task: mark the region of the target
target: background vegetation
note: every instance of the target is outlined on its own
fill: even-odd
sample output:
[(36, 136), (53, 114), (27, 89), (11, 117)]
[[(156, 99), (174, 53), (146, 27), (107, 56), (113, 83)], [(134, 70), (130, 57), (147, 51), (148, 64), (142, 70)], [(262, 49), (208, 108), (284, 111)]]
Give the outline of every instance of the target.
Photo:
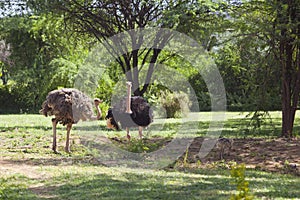
[[(148, 21), (145, 26), (161, 27), (161, 21), (165, 23), (164, 27), (172, 28), (191, 37), (200, 43), (214, 58), (224, 80), (228, 101), (228, 110), (281, 110), (280, 88), (280, 80), (281, 67), (273, 51), (277, 47), (271, 32), (278, 33), (271, 26), (275, 23), (274, 19), (275, 15), (269, 14), (281, 4), (276, 1), (272, 2), (256, 1), (222, 1), (218, 2), (204, 1), (175, 1), (163, 11), (159, 11), (157, 16), (160, 20)], [(99, 40), (95, 37), (90, 37), (91, 33), (76, 25), (76, 16), (70, 20), (70, 11), (64, 11), (54, 8), (58, 2), (39, 1), (1, 2), (3, 12), (1, 17), (0, 38), (7, 45), (2, 47), (2, 53), (5, 49), (11, 53), (7, 58), (1, 58), (1, 81), (0, 113), (37, 113), (43, 100), (48, 92), (59, 87), (72, 87), (74, 83), (74, 77), (89, 51)], [(188, 63), (177, 56), (168, 56), (168, 52), (162, 52), (162, 59), (168, 66), (185, 74), (195, 90), (201, 110), (210, 110), (210, 98), (205, 84), (200, 74), (192, 70)], [(106, 82), (100, 82), (95, 95), (99, 96), (109, 104), (111, 95), (111, 89), (118, 80), (118, 76), (122, 71), (117, 63), (111, 65), (105, 76)], [(157, 85), (157, 90), (164, 90)]]
[[(277, 199), (299, 198), (300, 194), (299, 163), (290, 163), (290, 161), (299, 161), (298, 147), (299, 127), (299, 116), (295, 115), (298, 108), (300, 86), (300, 0), (222, 0), (218, 1), (202, 0), (68, 0), (34, 0), (20, 1), (2, 0), (0, 4), (0, 185), (0, 199), (127, 199), (183, 199), (189, 197), (193, 199), (248, 199), (256, 198)], [(185, 136), (195, 138), (197, 149), (200, 144), (196, 140), (205, 136), (211, 116), (211, 103), (211, 97), (201, 74), (184, 58), (174, 52), (163, 49), (173, 35), (167, 31), (163, 38), (158, 35), (152, 48), (143, 49), (133, 36), (128, 44), (139, 48), (117, 56), (112, 50), (121, 45), (115, 41), (105, 39), (128, 30), (150, 27), (163, 28), (179, 32), (192, 38), (200, 44), (208, 55), (212, 57), (222, 76), (226, 91), (227, 101), (227, 110), (240, 112), (228, 112), (222, 136), (234, 139), (247, 150), (251, 151), (247, 157), (242, 150), (235, 147), (237, 157), (232, 160), (202, 163), (201, 159), (193, 163), (189, 161), (191, 153), (188, 147), (182, 158), (165, 169), (155, 170), (124, 167), (108, 167), (99, 160), (99, 151), (82, 144), (86, 138), (94, 136), (108, 139), (128, 151), (145, 153), (161, 148), (174, 138), (183, 121), (172, 117), (181, 117), (198, 102), (201, 113), (192, 113), (196, 120), (186, 122)], [(51, 139), (52, 135), (50, 119), (37, 114), (48, 92), (61, 87), (74, 87), (75, 78), (92, 51), (99, 43), (103, 43), (106, 48), (114, 58), (105, 68), (102, 79), (96, 80), (97, 87), (91, 95), (105, 100), (101, 105), (103, 113), (109, 108), (112, 96), (123, 90), (118, 84), (123, 77), (133, 82), (133, 94), (145, 96), (155, 110), (155, 121), (145, 133), (145, 140), (133, 140), (129, 143), (121, 137), (126, 135), (125, 131), (113, 132), (107, 129), (104, 121), (88, 122), (74, 126), (72, 133), (72, 154), (53, 154), (51, 150)], [(157, 80), (153, 80), (153, 84), (148, 84), (147, 79), (153, 78), (153, 73), (161, 64), (171, 69), (174, 75), (172, 79), (176, 80), (178, 74), (184, 76), (194, 89), (197, 99), (190, 99), (190, 91), (180, 87), (176, 93)], [(59, 148), (63, 149), (65, 131), (58, 126)], [(271, 168), (274, 173), (262, 172), (261, 167), (267, 163), (275, 164)], [(248, 158), (249, 163), (238, 165), (235, 159)], [(267, 149), (275, 155), (271, 157), (265, 153)], [(146, 81), (139, 80), (141, 76), (146, 76)], [(278, 138), (279, 135), (290, 139)], [(281, 143), (280, 149), (275, 145)], [(172, 82), (169, 76), (166, 81)]]

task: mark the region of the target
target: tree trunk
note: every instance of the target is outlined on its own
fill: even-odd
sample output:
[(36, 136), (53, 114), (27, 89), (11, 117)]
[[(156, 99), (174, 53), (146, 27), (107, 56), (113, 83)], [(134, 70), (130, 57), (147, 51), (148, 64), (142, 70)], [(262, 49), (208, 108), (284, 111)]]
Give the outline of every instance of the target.
[[(296, 42), (299, 36), (296, 35), (300, 33), (300, 26), (293, 26), (293, 24), (299, 24), (299, 15), (297, 18), (297, 12), (293, 1), (282, 1), (278, 16), (280, 24), (283, 28), (281, 28), (281, 35), (279, 43), (280, 47), (280, 60), (282, 67), (282, 131), (281, 136), (289, 138), (293, 136), (293, 131), (294, 121), (298, 103), (300, 90), (300, 81), (299, 50), (299, 46)], [(284, 9), (284, 5), (288, 5), (288, 9)]]
[[(296, 70), (293, 68), (291, 60), (291, 56), (289, 55), (291, 52), (291, 48), (287, 41), (283, 40), (280, 45), (280, 53), (282, 69), (282, 136), (284, 137), (288, 137), (288, 138), (292, 137), (293, 126), (296, 108), (298, 103), (293, 101), (298, 99), (293, 98), (293, 95), (299, 96), (295, 93), (295, 86), (292, 85), (292, 82), (293, 76), (296, 78), (293, 72)], [(283, 33), (281, 34), (285, 34), (285, 30), (281, 32)]]

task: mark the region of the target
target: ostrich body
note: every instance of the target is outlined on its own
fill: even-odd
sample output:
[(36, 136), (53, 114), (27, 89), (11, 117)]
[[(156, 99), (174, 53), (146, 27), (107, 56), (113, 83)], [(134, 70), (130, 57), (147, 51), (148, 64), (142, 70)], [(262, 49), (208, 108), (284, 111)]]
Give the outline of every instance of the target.
[(113, 106), (113, 108), (110, 108), (106, 117), (107, 121), (107, 127), (119, 130), (120, 129), (118, 123), (118, 121), (121, 125), (121, 127), (126, 127), (127, 137), (130, 141), (130, 137), (129, 128), (132, 127), (139, 127), (139, 135), (141, 139), (142, 137), (142, 132), (143, 128), (148, 126), (153, 120), (153, 114), (152, 110), (147, 102), (143, 97), (139, 96), (137, 96), (131, 97), (131, 82), (127, 82), (127, 95), (126, 99), (122, 99), (119, 104)]
[(53, 115), (56, 117), (52, 119), (53, 133), (53, 144), (52, 148), (54, 152), (57, 152), (56, 147), (57, 149), (56, 136), (56, 127), (58, 123), (60, 123), (67, 126), (67, 134), (65, 150), (66, 152), (70, 152), (70, 147), (69, 143), (70, 135), (70, 131), (72, 127), (72, 124), (76, 124), (80, 120), (86, 121), (87, 120), (96, 120), (100, 119), (101, 115), (101, 111), (99, 107), (100, 99), (94, 99), (94, 103), (96, 107), (97, 111), (97, 116), (93, 116), (93, 110), (92, 105), (88, 97), (80, 91), (76, 89), (70, 88), (65, 88), (58, 90), (54, 90), (48, 93), (46, 99), (43, 103), (40, 113), (47, 117)]

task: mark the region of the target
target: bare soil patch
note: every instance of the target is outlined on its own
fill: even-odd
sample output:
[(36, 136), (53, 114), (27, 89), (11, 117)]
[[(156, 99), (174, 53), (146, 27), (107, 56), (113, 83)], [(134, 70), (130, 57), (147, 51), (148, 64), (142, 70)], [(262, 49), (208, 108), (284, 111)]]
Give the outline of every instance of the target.
[[(289, 174), (300, 175), (300, 139), (287, 139), (281, 138), (271, 139), (259, 138), (233, 139), (233, 143), (231, 149), (225, 149), (225, 153), (222, 160), (220, 157), (220, 150), (217, 145), (211, 150), (205, 158), (200, 159), (198, 155), (204, 139), (203, 137), (196, 137), (189, 147), (187, 152), (183, 153), (181, 157), (178, 159), (179, 163), (188, 162), (192, 167), (195, 163), (196, 167), (207, 168), (214, 166), (218, 166), (218, 164), (226, 164), (234, 162), (237, 163), (245, 163), (248, 168), (257, 169), (270, 172), (289, 173)], [(160, 148), (168, 144), (172, 140), (163, 138), (156, 138), (144, 140), (143, 145), (150, 146), (153, 144), (160, 144), (155, 146)], [(123, 139), (113, 138), (113, 142), (126, 150), (126, 146), (130, 146), (130, 142), (125, 138)]]
[[(300, 139), (266, 139), (258, 138), (252, 139), (233, 139), (233, 144), (231, 149), (225, 149), (225, 154), (223, 160), (225, 162), (230, 162), (245, 163), (248, 168), (252, 168), (257, 169), (273, 172), (290, 173), (300, 175)], [(220, 162), (219, 149), (215, 146), (214, 148), (205, 158), (201, 159), (197, 158), (197, 155), (203, 142), (203, 138), (199, 137), (194, 139), (188, 150), (187, 159), (189, 163), (197, 163), (199, 159), (204, 167), (213, 163)], [(180, 158), (183, 159), (185, 154)]]
[[(300, 175), (300, 139), (264, 139), (260, 138), (250, 139), (233, 139), (233, 144), (231, 149), (225, 149), (224, 159), (220, 159), (219, 149), (215, 146), (205, 158), (200, 159), (197, 157), (204, 139), (203, 137), (196, 137), (189, 147), (187, 154), (186, 152), (177, 160), (180, 162), (186, 161), (188, 164), (195, 165), (202, 168), (208, 168), (212, 166), (216, 166), (216, 163), (228, 163), (232, 162), (241, 163), (245, 163), (248, 168), (257, 169), (272, 172), (288, 173), (298, 175)], [(54, 158), (50, 158), (26, 159), (11, 160), (9, 157), (0, 157), (0, 168), (1, 174), (19, 173), (27, 175), (28, 177), (36, 179), (45, 178), (45, 174), (41, 174), (38, 170), (39, 166), (55, 166), (64, 165), (83, 164), (102, 165), (98, 161), (91, 156), (81, 158), (71, 157)], [(148, 145), (150, 150), (154, 147), (158, 149), (167, 144), (171, 141), (171, 139), (161, 138), (156, 138), (144, 140), (143, 144), (139, 144), (133, 147), (143, 147)], [(111, 138), (115, 144), (119, 143), (120, 147), (125, 148), (131, 144), (126, 139)]]

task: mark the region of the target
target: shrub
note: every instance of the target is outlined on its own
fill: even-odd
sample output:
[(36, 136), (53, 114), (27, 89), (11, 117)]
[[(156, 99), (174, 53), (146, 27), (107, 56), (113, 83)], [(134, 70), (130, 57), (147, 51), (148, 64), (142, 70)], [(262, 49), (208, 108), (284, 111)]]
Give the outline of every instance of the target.
[(236, 185), (237, 191), (239, 193), (232, 195), (230, 199), (235, 200), (240, 200), (242, 199), (247, 200), (251, 200), (254, 198), (250, 192), (249, 189), (249, 182), (245, 180), (245, 164), (241, 164), (233, 166), (232, 165), (231, 172), (231, 177), (234, 178), (234, 184)]
[(101, 119), (105, 119), (107, 113), (110, 106), (109, 105), (107, 102), (102, 102), (99, 106), (101, 110), (102, 114)]
[(182, 117), (182, 114), (186, 114), (188, 112), (191, 105), (191, 103), (187, 94), (182, 92), (176, 93), (174, 93), (168, 90), (163, 90), (165, 91), (161, 91), (161, 94), (159, 98), (159, 102), (161, 103), (163, 108), (166, 110), (167, 118), (177, 118)]
[(0, 85), (0, 114), (13, 113), (20, 113), (22, 107), (26, 107), (24, 105), (24, 101), (22, 101), (21, 93), (19, 91), (22, 89), (18, 85), (11, 82), (10, 82), (6, 85)]

